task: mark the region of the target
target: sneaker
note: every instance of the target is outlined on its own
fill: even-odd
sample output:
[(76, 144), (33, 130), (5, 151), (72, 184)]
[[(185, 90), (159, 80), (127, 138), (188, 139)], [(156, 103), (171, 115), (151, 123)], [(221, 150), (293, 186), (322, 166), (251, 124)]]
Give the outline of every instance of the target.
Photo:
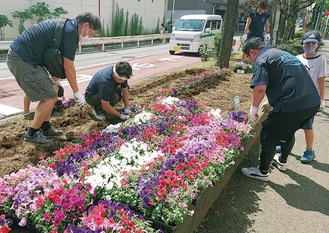
[(284, 163), (280, 162), (279, 157), (281, 156), (278, 154), (276, 154), (273, 159), (273, 161), (276, 167), (281, 171), (285, 171), (286, 169), (286, 167), (287, 163)]
[(276, 146), (276, 153), (281, 153), (281, 146)]
[(243, 174), (251, 178), (258, 179), (263, 181), (267, 181), (269, 180), (268, 173), (264, 174), (261, 173), (258, 167), (250, 167), (248, 168), (242, 168), (241, 171)]
[(310, 163), (315, 158), (315, 154), (313, 149), (312, 151), (307, 149), (304, 153), (302, 157), (300, 159), (301, 163)]
[(105, 115), (103, 114), (97, 114), (94, 108), (92, 110), (92, 115), (98, 120), (105, 121), (106, 119)]
[(63, 131), (54, 129), (55, 128), (50, 127), (47, 131), (43, 131), (41, 128), (41, 132), (42, 132), (44, 136), (52, 137), (57, 136), (59, 136), (63, 134)]
[(44, 135), (40, 130), (37, 132), (32, 136), (28, 135), (28, 134), (27, 132), (24, 138), (24, 143), (41, 144), (49, 143), (53, 141), (52, 140), (44, 136)]

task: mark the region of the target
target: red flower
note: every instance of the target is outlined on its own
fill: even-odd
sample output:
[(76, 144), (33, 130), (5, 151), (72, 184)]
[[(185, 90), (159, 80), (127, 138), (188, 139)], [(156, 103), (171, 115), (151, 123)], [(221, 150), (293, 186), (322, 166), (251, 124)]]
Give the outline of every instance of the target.
[(7, 233), (12, 229), (7, 226), (2, 226), (0, 229), (0, 233)]

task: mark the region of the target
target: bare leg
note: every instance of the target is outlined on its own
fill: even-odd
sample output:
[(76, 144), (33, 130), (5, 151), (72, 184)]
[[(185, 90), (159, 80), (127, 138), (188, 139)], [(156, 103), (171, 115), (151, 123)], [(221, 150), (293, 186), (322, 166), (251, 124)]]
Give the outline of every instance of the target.
[(313, 148), (314, 138), (314, 130), (312, 129), (308, 130), (304, 130), (305, 134), (306, 145), (306, 149), (311, 149)]
[(24, 97), (24, 114), (26, 114), (30, 112), (30, 104), (31, 102), (28, 96), (26, 94)]

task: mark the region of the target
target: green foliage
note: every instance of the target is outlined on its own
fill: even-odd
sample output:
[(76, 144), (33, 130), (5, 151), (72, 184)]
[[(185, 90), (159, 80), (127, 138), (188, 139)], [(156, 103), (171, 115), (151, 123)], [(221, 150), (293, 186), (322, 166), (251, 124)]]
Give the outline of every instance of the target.
[(56, 7), (52, 13), (53, 16), (57, 18), (61, 17), (63, 15), (68, 14), (68, 11), (67, 11), (63, 8), (62, 7), (58, 7), (57, 9)]
[(134, 13), (131, 18), (130, 21), (130, 34), (133, 35), (138, 35), (138, 30), (139, 20), (139, 16), (135, 13)]
[(33, 16), (30, 10), (31, 9), (26, 9), (23, 11), (16, 11), (12, 13), (13, 18), (18, 19), (19, 21), (19, 33), (21, 33), (25, 30), (24, 23), (26, 20), (34, 18), (33, 17)]
[(9, 20), (7, 16), (3, 15), (0, 15), (0, 40), (4, 40), (5, 35), (4, 31), (4, 27), (7, 26), (13, 27), (13, 25), (12, 21)]
[(218, 57), (219, 53), (222, 40), (222, 33), (217, 33), (215, 36), (214, 43), (215, 49), (214, 47), (215, 52), (215, 56)]
[(46, 19), (52, 18), (51, 17), (52, 15), (49, 9), (49, 7), (50, 5), (44, 2), (37, 2), (35, 5), (31, 6), (30, 10), (33, 16), (34, 14), (37, 18), (37, 21), (40, 22)]
[(40, 22), (46, 19), (49, 19), (53, 17), (58, 17), (65, 14), (68, 14), (68, 11), (61, 7), (55, 8), (53, 12), (52, 13), (49, 9), (49, 4), (48, 4), (44, 2), (38, 2), (34, 5), (33, 5), (29, 8), (22, 11), (14, 11), (12, 14), (13, 18), (14, 18), (19, 20), (19, 33), (21, 33), (25, 30), (24, 23), (26, 20), (33, 19), (33, 16), (37, 17), (37, 21)]
[(301, 43), (302, 43), (301, 39), (297, 39), (293, 40), (288, 40), (287, 42), (277, 45), (277, 48), (288, 52), (294, 55), (302, 54), (304, 52)]
[(123, 9), (119, 7), (118, 3), (116, 3), (116, 7), (113, 9), (112, 20), (112, 28), (111, 35), (114, 36), (124, 36), (124, 30), (125, 32), (123, 25), (125, 25), (124, 9), (123, 11)]
[(295, 37), (293, 38), (298, 39), (296, 38), (300, 39), (302, 38), (302, 37), (305, 33), (305, 31), (304, 30), (300, 30), (295, 32)]

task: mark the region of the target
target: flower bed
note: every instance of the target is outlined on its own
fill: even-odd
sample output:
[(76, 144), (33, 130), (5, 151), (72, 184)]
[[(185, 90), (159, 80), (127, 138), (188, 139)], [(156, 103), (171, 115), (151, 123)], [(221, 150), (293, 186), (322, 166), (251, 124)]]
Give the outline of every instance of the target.
[(81, 136), (75, 144), (54, 152), (56, 156), (44, 160), (37, 166), (24, 169), (0, 179), (0, 212), (19, 220), (19, 226), (31, 225), (38, 232), (146, 232), (157, 232), (158, 222), (174, 226), (178, 226), (194, 214), (192, 203), (203, 193), (219, 181), (227, 169), (231, 167), (244, 149), (242, 142), (253, 137), (254, 122), (243, 112), (227, 112), (216, 109), (209, 109), (201, 104), (192, 100), (181, 100), (170, 97), (159, 97), (155, 102), (144, 107), (136, 106), (134, 116), (128, 121), (115, 125), (110, 125), (102, 132), (96, 132)]

